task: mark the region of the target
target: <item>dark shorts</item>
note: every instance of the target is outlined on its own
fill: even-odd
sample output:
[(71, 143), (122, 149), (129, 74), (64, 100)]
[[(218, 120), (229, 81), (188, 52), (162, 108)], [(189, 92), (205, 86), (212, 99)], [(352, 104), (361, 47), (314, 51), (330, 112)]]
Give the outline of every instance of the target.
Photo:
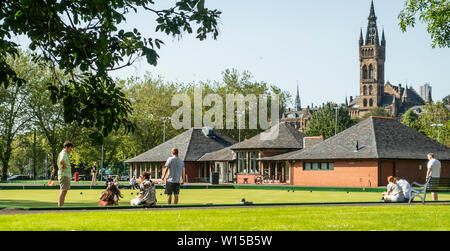
[(178, 183), (166, 182), (165, 193), (165, 194), (169, 195), (173, 194), (178, 195), (179, 193), (180, 187), (180, 183)]

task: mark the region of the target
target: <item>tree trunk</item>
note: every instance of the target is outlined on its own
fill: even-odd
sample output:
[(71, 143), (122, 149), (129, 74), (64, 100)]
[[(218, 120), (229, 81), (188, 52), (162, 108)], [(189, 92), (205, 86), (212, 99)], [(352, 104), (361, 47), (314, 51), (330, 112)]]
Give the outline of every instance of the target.
[(4, 152), (1, 153), (2, 170), (2, 174), (0, 180), (4, 180), (5, 181), (7, 180), (8, 168), (9, 162), (11, 155), (12, 149), (10, 143), (8, 143)]
[(57, 162), (58, 154), (57, 154), (55, 149), (52, 149), (52, 153), (50, 155), (50, 161), (51, 165), (50, 172), (50, 179), (53, 180), (57, 180), (58, 178), (58, 169)]

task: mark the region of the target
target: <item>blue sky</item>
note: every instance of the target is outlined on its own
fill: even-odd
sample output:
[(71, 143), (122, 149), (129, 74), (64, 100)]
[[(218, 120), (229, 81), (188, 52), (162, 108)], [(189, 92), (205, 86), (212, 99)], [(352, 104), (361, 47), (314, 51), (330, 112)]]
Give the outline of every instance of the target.
[[(246, 70), (252, 73), (256, 81), (265, 81), (295, 95), (297, 81), (299, 82), (302, 105), (320, 104), (327, 101), (344, 102), (346, 96), (359, 96), (359, 75), (358, 42), (361, 26), (365, 34), (370, 7), (370, 0), (206, 0), (206, 7), (223, 11), (219, 26), (220, 32), (217, 40), (209, 39), (205, 41), (196, 40), (194, 34), (184, 34), (181, 39), (154, 32), (155, 28), (155, 16), (151, 14), (137, 14), (127, 17), (126, 28), (138, 28), (144, 36), (160, 38), (166, 44), (158, 51), (160, 58), (156, 67), (147, 64), (144, 58), (131, 67), (112, 73), (115, 77), (142, 76), (147, 72), (154, 76), (160, 76), (167, 81), (191, 82), (196, 81), (220, 81), (222, 72), (226, 69), (234, 68), (240, 71)], [(450, 93), (450, 49), (431, 49), (431, 40), (424, 24), (420, 23), (406, 33), (400, 31), (397, 17), (404, 4), (404, 0), (374, 0), (377, 23), (380, 30), (384, 27), (387, 43), (385, 80), (395, 85), (401, 84), (411, 86), (419, 92), (419, 86), (429, 82), (433, 87), (433, 100), (440, 100)], [(170, 5), (174, 0), (163, 0), (164, 5)]]

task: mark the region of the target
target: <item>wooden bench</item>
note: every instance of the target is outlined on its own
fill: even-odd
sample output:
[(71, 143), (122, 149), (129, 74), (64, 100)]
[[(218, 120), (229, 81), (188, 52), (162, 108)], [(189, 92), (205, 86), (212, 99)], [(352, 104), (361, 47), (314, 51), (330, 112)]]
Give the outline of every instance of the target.
[[(421, 199), (423, 205), (425, 202), (427, 192), (450, 192), (450, 178), (439, 178), (429, 177), (425, 184), (420, 184), (414, 181), (411, 185), (411, 189), (409, 203), (416, 197), (422, 198)], [(418, 187), (419, 188), (414, 188), (414, 187)]]

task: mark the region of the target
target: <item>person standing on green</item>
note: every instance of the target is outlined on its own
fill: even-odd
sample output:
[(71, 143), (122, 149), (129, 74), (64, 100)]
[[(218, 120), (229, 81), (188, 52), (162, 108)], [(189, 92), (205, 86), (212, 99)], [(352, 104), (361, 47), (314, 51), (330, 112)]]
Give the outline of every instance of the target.
[(72, 151), (73, 145), (70, 141), (66, 141), (63, 146), (63, 150), (60, 153), (57, 160), (58, 170), (58, 178), (60, 185), (60, 192), (58, 202), (58, 207), (62, 207), (64, 204), (65, 198), (68, 190), (70, 190), (70, 184), (72, 176), (70, 160), (69, 159), (69, 155)]

